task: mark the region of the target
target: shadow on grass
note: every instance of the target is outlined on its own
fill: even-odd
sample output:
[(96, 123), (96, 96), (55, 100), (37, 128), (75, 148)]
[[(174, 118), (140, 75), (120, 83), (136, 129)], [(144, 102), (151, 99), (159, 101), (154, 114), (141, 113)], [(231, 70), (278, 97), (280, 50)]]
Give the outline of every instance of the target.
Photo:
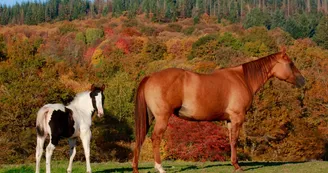
[[(244, 169), (242, 170), (247, 171), (254, 170), (265, 167), (270, 167), (279, 166), (287, 164), (296, 164), (305, 163), (303, 162), (242, 162), (238, 164)], [(204, 166), (186, 165), (185, 167), (180, 169), (178, 172), (186, 171), (191, 170), (204, 169), (218, 167), (218, 168), (224, 166), (224, 167), (231, 166), (231, 170), (233, 170), (233, 166), (229, 163), (214, 163), (206, 166)]]
[(34, 172), (34, 168), (29, 166), (23, 166), (19, 168), (15, 168), (2, 172), (5, 173), (22, 173), (20, 172), (27, 173), (32, 173)]
[[(104, 173), (119, 172), (132, 172), (133, 170), (133, 168), (131, 167), (127, 167), (129, 168), (113, 168), (100, 171), (96, 171), (93, 173)], [(139, 167), (138, 169), (140, 170), (145, 169), (151, 169), (154, 167)]]
[(249, 167), (247, 168), (243, 168), (244, 171), (253, 170), (254, 170), (265, 167), (272, 167), (279, 166), (287, 164), (295, 164), (306, 163), (304, 162), (241, 162), (239, 165), (242, 167)]

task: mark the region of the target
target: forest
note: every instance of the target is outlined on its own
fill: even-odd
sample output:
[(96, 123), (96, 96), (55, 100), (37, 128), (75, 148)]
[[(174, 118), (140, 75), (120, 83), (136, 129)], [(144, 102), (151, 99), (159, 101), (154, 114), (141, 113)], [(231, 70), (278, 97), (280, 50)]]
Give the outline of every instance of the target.
[[(88, 89), (93, 84), (105, 84), (105, 115), (102, 119), (93, 115), (91, 157), (92, 162), (116, 161), (126, 162), (131, 160), (134, 141), (134, 103), (136, 88), (143, 77), (156, 71), (171, 67), (181, 68), (201, 73), (210, 73), (215, 69), (234, 66), (278, 52), (283, 45), (287, 48), (287, 53), (306, 79), (306, 85), (300, 89), (277, 79), (270, 79), (255, 96), (240, 135), (238, 147), (238, 158), (242, 160), (263, 161), (293, 161), (328, 160), (328, 34), (327, 0), (312, 1), (308, 0), (240, 0), (236, 1), (220, 0), (107, 0), (84, 1), (80, 0), (50, 0), (45, 2), (27, 2), (12, 6), (0, 5), (0, 151), (0, 164), (4, 164), (34, 162), (36, 139), (35, 122), (38, 109), (48, 103), (69, 103), (77, 93)], [(225, 122), (190, 122), (172, 116), (161, 149), (162, 155), (166, 160), (217, 161), (229, 160), (230, 150)], [(54, 159), (60, 160), (69, 158), (67, 140), (62, 140), (54, 153)], [(150, 133), (142, 149), (141, 161), (152, 160), (152, 151)], [(76, 160), (84, 160), (81, 143), (78, 141)]]

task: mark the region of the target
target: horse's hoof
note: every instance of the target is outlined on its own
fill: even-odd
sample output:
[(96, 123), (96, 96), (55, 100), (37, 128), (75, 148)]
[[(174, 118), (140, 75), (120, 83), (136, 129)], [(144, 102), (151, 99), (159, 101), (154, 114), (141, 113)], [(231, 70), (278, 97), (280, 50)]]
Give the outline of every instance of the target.
[(239, 169), (236, 169), (232, 172), (235, 173), (239, 173), (244, 172), (242, 168), (237, 168)]

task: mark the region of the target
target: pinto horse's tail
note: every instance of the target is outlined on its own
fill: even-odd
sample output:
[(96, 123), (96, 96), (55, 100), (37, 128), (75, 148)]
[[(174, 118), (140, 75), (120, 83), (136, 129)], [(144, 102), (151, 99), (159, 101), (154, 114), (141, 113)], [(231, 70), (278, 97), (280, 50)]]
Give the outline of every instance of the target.
[(50, 110), (45, 106), (44, 106), (38, 111), (37, 115), (36, 126), (37, 135), (40, 136), (44, 136), (45, 134), (46, 121), (48, 112)]
[(134, 173), (138, 172), (138, 161), (141, 148), (142, 145), (145, 139), (147, 133), (150, 127), (150, 123), (149, 117), (147, 111), (147, 106), (145, 98), (144, 91), (145, 84), (149, 78), (149, 76), (146, 76), (140, 83), (137, 91), (135, 107), (135, 135), (136, 139), (134, 152), (133, 165), (133, 171)]

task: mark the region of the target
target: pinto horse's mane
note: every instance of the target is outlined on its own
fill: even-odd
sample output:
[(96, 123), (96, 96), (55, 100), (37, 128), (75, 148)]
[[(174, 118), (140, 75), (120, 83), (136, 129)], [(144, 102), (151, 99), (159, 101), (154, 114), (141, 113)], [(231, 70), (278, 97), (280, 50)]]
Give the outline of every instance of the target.
[(84, 92), (80, 92), (76, 94), (74, 98), (68, 105), (73, 105), (77, 103), (81, 98), (83, 98), (88, 95), (89, 92), (90, 94), (90, 91), (82, 91)]
[(254, 82), (258, 83), (262, 83), (267, 80), (268, 75), (275, 64), (276, 61), (277, 63), (277, 55), (281, 53), (276, 53), (258, 59), (253, 61), (252, 61), (242, 64), (243, 69), (244, 73), (244, 77), (249, 87)]

